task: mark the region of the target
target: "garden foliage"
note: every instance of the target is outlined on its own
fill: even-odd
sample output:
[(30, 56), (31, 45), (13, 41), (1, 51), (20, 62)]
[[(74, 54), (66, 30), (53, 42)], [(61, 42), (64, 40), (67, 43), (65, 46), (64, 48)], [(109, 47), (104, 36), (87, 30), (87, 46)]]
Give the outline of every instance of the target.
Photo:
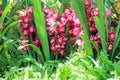
[(120, 47), (119, 49), (120, 41), (119, 33), (120, 27), (120, 6), (119, 8), (120, 0), (12, 0), (0, 0), (0, 79), (11, 80), (17, 80), (15, 79), (26, 80), (31, 79), (35, 80), (39, 79), (46, 80), (107, 80), (111, 79), (120, 80), (120, 61), (119, 63), (120, 57)]

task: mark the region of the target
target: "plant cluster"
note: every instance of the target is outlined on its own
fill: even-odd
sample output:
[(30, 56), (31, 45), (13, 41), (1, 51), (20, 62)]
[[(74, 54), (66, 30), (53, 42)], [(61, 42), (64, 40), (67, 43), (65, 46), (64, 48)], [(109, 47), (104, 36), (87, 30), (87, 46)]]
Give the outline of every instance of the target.
[[(96, 5), (92, 6), (92, 9), (91, 6), (91, 1), (89, 0), (84, 0), (84, 5), (87, 19), (88, 23), (89, 30), (90, 34), (90, 41), (95, 42), (96, 42), (99, 47), (101, 47), (102, 44), (101, 43), (100, 37), (98, 33), (98, 31), (96, 27), (97, 27), (95, 23), (94, 18), (98, 16), (99, 18), (100, 15), (99, 14), (98, 7)], [(107, 34), (105, 35), (108, 35), (108, 43), (107, 41), (108, 45), (108, 52), (111, 52), (112, 50), (113, 45), (114, 43), (115, 35), (115, 31), (113, 29), (107, 30), (109, 31), (106, 30)], [(111, 10), (107, 8), (106, 9), (106, 19), (105, 20), (109, 19), (108, 18), (111, 14)], [(106, 28), (106, 23), (104, 23), (105, 27)], [(108, 26), (110, 27), (109, 24)], [(94, 49), (94, 46), (93, 47)]]
[[(43, 10), (45, 16), (45, 20), (47, 28), (48, 33), (50, 40), (50, 47), (51, 51), (59, 54), (62, 56), (65, 56), (66, 55), (65, 50), (65, 45), (67, 46), (66, 44), (67, 40), (71, 40), (70, 42), (70, 44), (74, 44), (73, 45), (75, 44), (82, 45), (82, 41), (79, 36), (80, 36), (80, 35), (82, 32), (80, 27), (80, 23), (79, 20), (76, 15), (75, 12), (72, 12), (71, 8), (65, 8), (63, 12), (60, 17), (59, 19), (58, 17), (58, 13), (57, 15), (53, 9), (45, 8)], [(72, 40), (70, 39), (74, 39)]]
[[(36, 33), (36, 31), (35, 27), (30, 24), (32, 20), (31, 14), (33, 14), (33, 10), (32, 6), (27, 8), (23, 10), (22, 10), (19, 12), (20, 22), (19, 26), (21, 31), (22, 31), (22, 32), (24, 36), (24, 37), (21, 35), (20, 40), (20, 46), (25, 46), (23, 49), (24, 50), (25, 50), (26, 52), (27, 48), (25, 45), (26, 43), (24, 40), (28, 40), (28, 43), (30, 43), (30, 38), (32, 38), (33, 39), (32, 44), (37, 45), (35, 46), (40, 46), (40, 40), (41, 39), (37, 38), (35, 31)], [(25, 37), (25, 39), (23, 38)]]
[(120, 22), (119, 18), (120, 14), (119, 8), (120, 9), (119, 5), (120, 1), (118, 0), (0, 0), (0, 64), (0, 79), (10, 80), (14, 80), (18, 79), (23, 80), (35, 80), (39, 79), (44, 80), (98, 80), (107, 80), (111, 79), (120, 80), (120, 61), (119, 63), (120, 57), (120, 35), (119, 37), (120, 31)]

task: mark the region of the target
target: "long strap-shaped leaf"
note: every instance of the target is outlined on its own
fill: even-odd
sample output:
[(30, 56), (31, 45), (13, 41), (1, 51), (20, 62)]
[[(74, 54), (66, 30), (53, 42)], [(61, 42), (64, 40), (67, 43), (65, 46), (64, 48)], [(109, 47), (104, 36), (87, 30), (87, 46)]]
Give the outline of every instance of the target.
[(95, 17), (95, 23), (97, 27), (98, 32), (100, 36), (101, 41), (103, 50), (106, 54), (107, 52), (107, 38), (106, 40), (107, 36), (106, 37), (107, 33), (105, 32), (105, 28), (104, 24), (106, 13), (104, 5), (101, 0), (96, 0), (97, 6), (98, 6), (99, 14), (99, 18), (97, 17)]
[(44, 58), (42, 53), (39, 48), (32, 44), (28, 44), (25, 46), (30, 46), (35, 50), (33, 51), (37, 51), (36, 52), (39, 56), (41, 61), (40, 61), (43, 65), (44, 61)]
[(3, 37), (8, 30), (9, 29), (12, 27), (16, 26), (19, 22), (19, 21), (20, 20), (16, 21), (10, 24), (2, 31), (0, 35), (0, 39)]
[(84, 4), (83, 0), (72, 0), (73, 4), (73, 7), (80, 21), (80, 23), (81, 23), (85, 33), (84, 35), (81, 35), (81, 37), (84, 41), (86, 51), (87, 51), (89, 56), (93, 57), (93, 53), (91, 45), (88, 37), (89, 35), (88, 27), (87, 24), (85, 12), (84, 8)]
[(8, 5), (3, 12), (1, 17), (0, 18), (0, 29), (1, 27), (1, 26), (6, 16), (10, 9), (11, 5), (11, 3), (9, 4)]
[(85, 48), (86, 51), (89, 56), (94, 57), (91, 44), (89, 39), (88, 36), (84, 35), (86, 34), (81, 34), (81, 38), (84, 40)]
[(111, 59), (113, 59), (115, 52), (116, 49), (119, 43), (120, 39), (119, 33), (120, 27), (120, 20), (119, 20), (117, 28), (117, 31), (115, 37), (113, 48), (111, 56)]
[(47, 35), (46, 28), (44, 20), (44, 17), (42, 12), (42, 8), (39, 0), (32, 0), (32, 1), (34, 8), (34, 17), (35, 23), (37, 30), (39, 36), (41, 41), (42, 47), (44, 54), (46, 60), (50, 60), (50, 53), (49, 48), (48, 39)]
[(100, 36), (100, 39), (102, 44), (103, 52), (104, 50), (106, 54), (107, 52), (107, 43), (105, 35), (103, 31), (105, 30), (103, 30), (104, 28), (103, 29), (104, 25), (103, 27), (100, 22), (101, 22), (99, 18), (97, 17), (95, 17), (95, 23), (97, 27), (98, 32)]

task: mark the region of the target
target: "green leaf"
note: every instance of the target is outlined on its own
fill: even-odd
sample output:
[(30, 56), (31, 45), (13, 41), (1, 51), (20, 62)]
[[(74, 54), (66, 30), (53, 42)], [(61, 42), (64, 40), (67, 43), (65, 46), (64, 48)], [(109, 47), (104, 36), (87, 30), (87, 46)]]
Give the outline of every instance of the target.
[(107, 53), (107, 45), (105, 33), (103, 32), (104, 30), (104, 26), (101, 25), (101, 22), (99, 18), (97, 17), (96, 16), (94, 20), (95, 20), (96, 27), (100, 36), (101, 44), (102, 42), (102, 47), (104, 52)]
[(0, 45), (0, 52), (2, 50), (4, 46), (2, 45)]
[(39, 48), (32, 44), (26, 44), (26, 46), (29, 46), (33, 47), (34, 51), (39, 55), (42, 65), (44, 62), (44, 58), (42, 53)]
[(119, 43), (120, 39), (119, 33), (120, 27), (120, 20), (119, 20), (116, 33), (114, 43), (112, 52), (111, 57), (112, 60), (115, 55), (115, 51)]
[(88, 55), (92, 57), (94, 57), (93, 54), (92, 47), (89, 39), (88, 36), (87, 36), (84, 34), (82, 34), (81, 37), (83, 40), (85, 45), (85, 49)]
[(95, 48), (97, 52), (98, 55), (100, 51), (98, 46), (96, 42), (91, 42)]
[(14, 40), (6, 38), (3, 38), (4, 42), (5, 43), (0, 46), (0, 52), (2, 49), (3, 54), (4, 53), (10, 49), (11, 49), (12, 46), (18, 42), (20, 41), (18, 40)]
[(45, 57), (46, 60), (50, 60), (50, 53), (49, 48), (48, 39), (47, 35), (46, 28), (44, 20), (44, 17), (42, 12), (42, 8), (40, 3), (39, 0), (32, 0), (34, 11), (34, 15), (35, 23), (37, 30), (38, 35), (40, 38), (42, 46), (42, 49), (44, 53)]
[[(99, 14), (99, 18), (97, 17), (95, 17), (94, 21), (95, 19), (95, 23), (97, 27), (98, 32), (100, 36), (101, 41), (103, 50), (106, 54), (108, 50), (107, 49), (107, 38), (106, 34), (108, 34), (107, 31), (105, 33), (105, 25), (104, 24), (108, 25), (105, 23), (106, 12), (105, 7), (102, 1), (100, 0), (96, 0), (96, 1), (98, 8)], [(107, 26), (106, 25), (106, 27), (107, 27)]]
[(105, 52), (100, 52), (100, 53), (97, 60), (99, 61), (97, 61), (102, 68), (107, 72), (107, 71), (111, 71), (111, 73), (114, 69), (114, 67), (112, 61), (108, 59), (108, 54), (103, 53)]
[(39, 48), (32, 44), (27, 44), (24, 46), (17, 47), (19, 48), (16, 50), (20, 50), (26, 46), (31, 46), (35, 52), (39, 55), (41, 61), (40, 61), (43, 65), (44, 61), (44, 58), (42, 53)]
[(120, 77), (120, 62), (116, 63), (114, 63), (114, 65), (116, 77)]
[(19, 23), (19, 19), (18, 21), (16, 21), (10, 24), (2, 31), (0, 35), (0, 39), (5, 35), (8, 30), (9, 29), (15, 26)]
[[(96, 0), (96, 2), (97, 4), (100, 17), (100, 20), (101, 26), (104, 26), (105, 16), (106, 18), (106, 12), (105, 7), (102, 1), (100, 0)], [(103, 33), (105, 33), (105, 29), (104, 28)]]
[(11, 4), (10, 2), (3, 12), (1, 17), (0, 18), (0, 29), (2, 26), (2, 24), (6, 16), (10, 9), (11, 5)]

